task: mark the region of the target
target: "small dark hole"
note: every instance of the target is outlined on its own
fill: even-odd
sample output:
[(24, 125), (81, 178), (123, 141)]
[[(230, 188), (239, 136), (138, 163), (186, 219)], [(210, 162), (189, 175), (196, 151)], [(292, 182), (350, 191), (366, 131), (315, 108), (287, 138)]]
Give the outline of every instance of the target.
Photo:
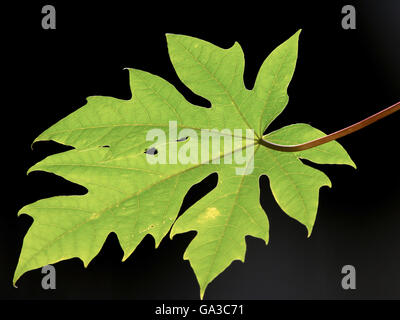
[(149, 148), (151, 149), (146, 149), (144, 153), (154, 155), (158, 154), (158, 150), (155, 148)]
[(177, 142), (187, 141), (186, 140), (188, 139), (188, 135), (187, 137), (183, 137), (177, 140)]

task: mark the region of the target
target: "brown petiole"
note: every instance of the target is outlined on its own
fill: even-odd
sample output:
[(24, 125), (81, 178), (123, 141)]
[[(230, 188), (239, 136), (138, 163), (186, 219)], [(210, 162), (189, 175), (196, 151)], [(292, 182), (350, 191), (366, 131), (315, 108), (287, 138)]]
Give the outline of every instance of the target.
[(258, 142), (262, 145), (268, 148), (280, 151), (287, 152), (293, 152), (305, 150), (321, 145), (345, 136), (361, 129), (379, 120), (384, 118), (393, 113), (400, 110), (400, 101), (395, 104), (365, 119), (352, 125), (323, 137), (302, 144), (294, 145), (282, 145), (273, 143), (265, 140), (261, 138)]

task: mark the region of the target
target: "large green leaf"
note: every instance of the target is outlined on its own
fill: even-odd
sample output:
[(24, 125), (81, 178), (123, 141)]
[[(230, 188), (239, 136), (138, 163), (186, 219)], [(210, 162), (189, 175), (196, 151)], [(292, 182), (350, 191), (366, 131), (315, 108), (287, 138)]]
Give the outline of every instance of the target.
[[(79, 257), (86, 265), (97, 255), (109, 233), (116, 232), (126, 260), (147, 234), (153, 235), (157, 247), (172, 226), (171, 235), (195, 230), (197, 234), (186, 250), (184, 258), (189, 260), (198, 280), (202, 297), (208, 284), (235, 260), (244, 260), (246, 247), (245, 237), (249, 235), (268, 242), (269, 222), (259, 202), (259, 179), (261, 175), (268, 175), (273, 195), (284, 212), (306, 226), (310, 235), (316, 217), (319, 189), (330, 184), (328, 177), (322, 172), (304, 164), (300, 159), (307, 159), (316, 163), (355, 165), (339, 143), (333, 141), (313, 149), (294, 153), (279, 152), (266, 148), (258, 143), (268, 125), (282, 112), (288, 102), (287, 89), (295, 68), (299, 33), (299, 31), (270, 54), (261, 67), (253, 89), (246, 89), (243, 81), (244, 55), (238, 43), (225, 50), (202, 40), (182, 35), (168, 34), (167, 39), (170, 57), (178, 76), (187, 87), (210, 101), (213, 106), (208, 109), (190, 104), (170, 83), (152, 74), (129, 68), (132, 97), (128, 100), (97, 96), (87, 98), (87, 104), (43, 132), (35, 141), (52, 140), (75, 149), (50, 156), (33, 166), (29, 171), (39, 170), (53, 173), (87, 188), (89, 192), (82, 196), (59, 196), (41, 200), (23, 207), (19, 212), (28, 214), (35, 219), (25, 238), (14, 278), (14, 283), (27, 271), (73, 257)], [(295, 124), (268, 134), (264, 139), (280, 144), (297, 144), (323, 136), (322, 132), (305, 124)], [(218, 186), (176, 219), (183, 199), (189, 188), (214, 172), (218, 173)], [(221, 139), (221, 147), (216, 153), (211, 144), (205, 146), (197, 143), (203, 129), (216, 129), (209, 134)], [(176, 128), (177, 134), (168, 136), (167, 141), (148, 141), (148, 134), (153, 128), (167, 131)], [(175, 151), (181, 155), (189, 153), (185, 163), (167, 157)], [(248, 161), (239, 165), (232, 160), (245, 155)], [(194, 156), (201, 153), (203, 147), (209, 151), (207, 156), (199, 159)], [(164, 156), (169, 160), (167, 164), (152, 162)], [(144, 150), (157, 150), (157, 154), (150, 154)], [(253, 137), (246, 134), (252, 130), (256, 133)]]

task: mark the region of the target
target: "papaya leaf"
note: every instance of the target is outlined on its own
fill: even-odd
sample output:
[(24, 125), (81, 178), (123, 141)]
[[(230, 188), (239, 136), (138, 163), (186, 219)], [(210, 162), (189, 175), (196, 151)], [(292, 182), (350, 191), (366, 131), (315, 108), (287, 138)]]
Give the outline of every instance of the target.
[[(317, 212), (319, 189), (323, 186), (331, 186), (329, 178), (322, 172), (303, 163), (301, 159), (323, 164), (338, 164), (355, 165), (343, 147), (335, 141), (307, 150), (296, 152), (281, 152), (264, 147), (258, 142), (263, 138), (275, 143), (290, 144), (301, 143), (324, 136), (322, 132), (306, 124), (293, 124), (263, 136), (268, 126), (284, 109), (288, 102), (287, 88), (295, 71), (300, 30), (270, 54), (261, 66), (252, 91), (246, 88), (243, 81), (244, 55), (238, 42), (228, 49), (223, 49), (205, 41), (183, 35), (167, 34), (169, 56), (180, 79), (189, 89), (211, 102), (211, 108), (203, 108), (189, 103), (174, 86), (158, 76), (136, 69), (129, 69), (132, 98), (128, 100), (99, 96), (89, 97), (86, 104), (42, 133), (34, 142), (49, 140), (75, 148), (48, 157), (31, 167), (28, 172), (40, 170), (55, 174), (87, 188), (88, 193), (78, 196), (58, 196), (40, 200), (23, 207), (19, 212), (29, 214), (34, 220), (24, 239), (19, 261), (14, 276), (14, 283), (27, 271), (75, 257), (81, 258), (85, 266), (98, 254), (108, 235), (112, 232), (116, 234), (124, 253), (123, 260), (127, 259), (146, 235), (151, 234), (157, 247), (170, 230), (170, 238), (177, 234), (195, 230), (197, 234), (185, 251), (184, 258), (189, 260), (198, 280), (201, 299), (207, 286), (235, 260), (244, 261), (246, 248), (245, 236), (253, 236), (268, 242), (269, 225), (267, 216), (260, 204), (259, 178), (267, 174), (275, 200), (286, 214), (303, 224), (311, 235)], [(182, 201), (190, 187), (216, 171), (218, 175), (217, 187), (193, 205), (177, 219)]]

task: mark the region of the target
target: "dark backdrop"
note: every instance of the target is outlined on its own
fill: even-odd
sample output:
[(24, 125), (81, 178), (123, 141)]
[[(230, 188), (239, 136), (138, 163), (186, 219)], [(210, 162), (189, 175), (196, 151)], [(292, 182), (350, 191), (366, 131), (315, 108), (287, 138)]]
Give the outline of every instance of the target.
[[(4, 190), (0, 215), (0, 299), (199, 299), (199, 290), (195, 276), (188, 262), (182, 259), (184, 250), (195, 235), (190, 233), (163, 240), (159, 248), (154, 250), (154, 240), (148, 235), (128, 260), (122, 264), (122, 251), (114, 234), (109, 236), (100, 253), (85, 270), (80, 260), (74, 259), (57, 263), (57, 289), (46, 291), (41, 288), (42, 275), (38, 269), (25, 274), (18, 282), (19, 289), (12, 288), (12, 279), (24, 236), (33, 220), (28, 216), (16, 217), (17, 211), (24, 205), (45, 197), (62, 194), (83, 194), (85, 189), (51, 174), (36, 172), (26, 176), (28, 168), (48, 155), (66, 149), (53, 143), (38, 143), (31, 151), (30, 144), (39, 134), (57, 121), (83, 105), (88, 95), (107, 95), (125, 99), (130, 97), (126, 67), (142, 69), (158, 75), (173, 83), (191, 102), (204, 105), (204, 100), (196, 97), (180, 83), (169, 60), (164, 33), (178, 33), (199, 37), (227, 49), (237, 40), (243, 48), (246, 60), (245, 83), (251, 88), (260, 64), (274, 48), (302, 27), (297, 68), (289, 89), (290, 104), (270, 129), (296, 122), (306, 122), (329, 133), (358, 121), (400, 100), (400, 1), (321, 1), (225, 2), (187, 1), (180, 5), (169, 2), (144, 1), (93, 3), (50, 1), (25, 4), (2, 14), (14, 18), (3, 38), (9, 42), (2, 50), (10, 55), (3, 61), (11, 70), (4, 94), (12, 97), (8, 102), (3, 101), (3, 130), (2, 149)], [(398, 159), (400, 112), (361, 131), (340, 140), (358, 166), (357, 170), (342, 166), (319, 166), (333, 181), (333, 189), (321, 188), (319, 210), (312, 236), (307, 239), (305, 227), (283, 213), (273, 199), (266, 176), (261, 179), (261, 202), (270, 220), (270, 243), (266, 247), (261, 240), (247, 237), (246, 263), (235, 262), (208, 286), (205, 299), (398, 299), (400, 295), (400, 172)], [(216, 177), (212, 176), (190, 190), (184, 202), (181, 212), (216, 185)], [(357, 9), (357, 30), (343, 30), (341, 26), (341, 7), (352, 3)], [(357, 289), (345, 291), (341, 287), (341, 267), (347, 264), (355, 265), (357, 273)], [(41, 29), (41, 9), (44, 4), (54, 4), (57, 14), (57, 30)]]

